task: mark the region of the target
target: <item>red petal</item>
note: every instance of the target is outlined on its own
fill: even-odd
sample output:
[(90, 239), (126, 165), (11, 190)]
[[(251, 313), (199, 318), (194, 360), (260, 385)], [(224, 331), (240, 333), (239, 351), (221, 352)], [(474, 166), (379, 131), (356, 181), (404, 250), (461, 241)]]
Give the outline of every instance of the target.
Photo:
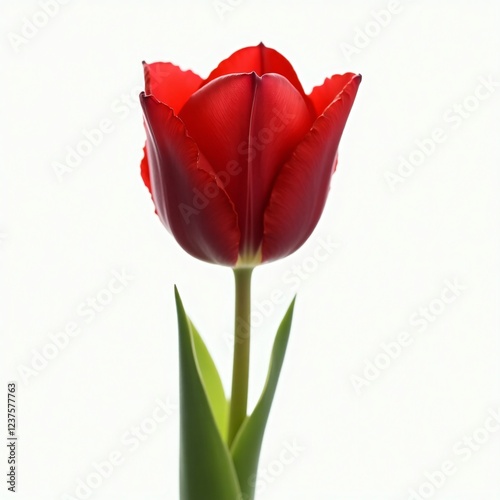
[(220, 63), (216, 69), (211, 72), (208, 78), (204, 81), (203, 86), (221, 76), (239, 73), (249, 73), (254, 72), (261, 77), (266, 73), (277, 73), (284, 77), (305, 97), (305, 93), (294, 69), (289, 61), (277, 51), (267, 47), (261, 42), (258, 46), (249, 47), (238, 50), (229, 57)]
[(141, 172), (141, 176), (146, 186), (150, 192), (151, 194), (151, 185), (147, 155), (146, 144), (143, 149), (143, 151), (144, 155), (140, 166)]
[(201, 151), (226, 185), (226, 190), (236, 209), (241, 234), (240, 255), (255, 255), (262, 241), (264, 211), (277, 175), (282, 166), (312, 125), (312, 120), (303, 98), (285, 78), (276, 74), (266, 74), (260, 77), (253, 73), (224, 76), (203, 87), (190, 98), (180, 113), (180, 117), (185, 124), (189, 134), (196, 142)]
[(163, 223), (172, 233), (182, 247), (193, 256), (205, 261), (233, 266), (238, 259), (239, 231), (237, 225), (237, 217), (232, 204), (224, 190), (218, 184), (210, 166), (205, 158), (201, 155), (195, 142), (188, 136), (184, 125), (169, 107), (161, 103), (154, 96), (146, 96), (142, 92), (141, 101), (145, 115), (147, 135), (147, 154), (152, 192), (158, 214)]
[[(143, 151), (144, 155), (140, 165), (141, 172), (141, 176), (143, 180), (151, 195), (152, 200), (153, 199), (152, 192), (150, 176), (148, 160), (147, 155), (147, 149), (146, 144), (143, 149)], [(155, 213), (158, 213), (156, 209), (155, 207)]]
[(191, 71), (183, 71), (178, 67), (170, 63), (157, 62), (151, 64), (143, 63), (145, 79), (145, 90), (147, 95), (152, 95), (159, 101), (170, 106), (177, 115), (188, 98), (201, 86), (203, 79)]
[(262, 261), (266, 262), (287, 256), (299, 248), (307, 239), (314, 229), (322, 213), (329, 189), (330, 179), (333, 169), (341, 136), (361, 80), (361, 75), (353, 75), (343, 90), (316, 121), (311, 130), (295, 150), (291, 158), (283, 168), (276, 181), (264, 218), (264, 236), (262, 250)]
[(315, 86), (309, 96), (310, 101), (311, 101), (316, 112), (316, 116), (320, 116), (325, 110), (329, 104), (333, 102), (337, 96), (341, 93), (344, 88), (352, 79), (356, 75), (352, 73), (347, 73), (342, 75), (334, 75), (330, 78), (325, 79), (323, 85)]

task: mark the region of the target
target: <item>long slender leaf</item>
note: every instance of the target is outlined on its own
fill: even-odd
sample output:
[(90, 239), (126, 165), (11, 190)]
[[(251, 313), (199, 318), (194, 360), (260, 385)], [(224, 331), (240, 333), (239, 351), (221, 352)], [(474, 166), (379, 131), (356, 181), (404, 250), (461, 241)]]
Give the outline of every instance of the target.
[(213, 414), (217, 424), (218, 429), (224, 441), (227, 441), (227, 422), (228, 418), (229, 404), (225, 394), (221, 379), (215, 364), (201, 336), (191, 321), (189, 321), (191, 328), (196, 356), (200, 373)]
[(180, 425), (181, 429), (180, 456), (180, 500), (238, 500), (242, 498), (237, 475), (228, 448), (219, 431), (200, 373), (192, 331), (177, 289), (175, 293), (178, 319), (179, 336), (180, 374)]
[(295, 298), (288, 309), (277, 332), (272, 351), (267, 379), (261, 396), (253, 412), (243, 423), (231, 447), (231, 452), (238, 476), (242, 494), (247, 500), (253, 500), (255, 493), (256, 476), (260, 452), (265, 429), (275, 393), (286, 350), (291, 327)]

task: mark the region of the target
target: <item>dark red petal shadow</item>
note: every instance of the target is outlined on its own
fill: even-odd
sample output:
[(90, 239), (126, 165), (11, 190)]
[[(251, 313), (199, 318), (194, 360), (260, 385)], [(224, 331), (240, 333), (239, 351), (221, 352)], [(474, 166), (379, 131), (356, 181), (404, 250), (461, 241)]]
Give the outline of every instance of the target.
[[(155, 97), (142, 93), (140, 97), (145, 116), (147, 139), (147, 160), (149, 164), (149, 179), (157, 212), (162, 222), (172, 233), (181, 246), (194, 257), (209, 262), (232, 266), (236, 263), (238, 257), (239, 237), (236, 212), (228, 196), (220, 186), (216, 186), (217, 181), (208, 162), (199, 152), (197, 145), (187, 134), (184, 124), (174, 113), (172, 109), (158, 101)], [(209, 193), (209, 197), (202, 198), (204, 192)]]
[(170, 63), (159, 62), (148, 64), (144, 62), (145, 92), (148, 95), (152, 95), (159, 101), (170, 106), (177, 115), (183, 105), (189, 98), (201, 85), (203, 81), (201, 77), (189, 70), (185, 71)]
[(290, 159), (281, 171), (276, 181), (264, 218), (264, 235), (262, 249), (263, 263), (287, 256), (299, 248), (307, 239), (314, 229), (324, 208), (335, 163), (339, 142), (361, 80), (361, 75), (353, 76), (343, 90), (316, 121), (311, 130), (297, 147)]
[(286, 79), (276, 74), (269, 74), (259, 77), (253, 72), (222, 77), (203, 87), (190, 98), (180, 113), (180, 117), (202, 153), (220, 176), (224, 177), (228, 194), (236, 208), (241, 236), (240, 255), (255, 254), (261, 245), (263, 232), (263, 216), (278, 172), (298, 144), (311, 127), (313, 121), (302, 97)]

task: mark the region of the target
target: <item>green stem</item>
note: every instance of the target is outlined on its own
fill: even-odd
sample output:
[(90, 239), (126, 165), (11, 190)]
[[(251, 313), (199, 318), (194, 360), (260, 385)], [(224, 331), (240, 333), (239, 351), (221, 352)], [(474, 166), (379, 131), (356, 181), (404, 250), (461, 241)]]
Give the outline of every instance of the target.
[(248, 384), (249, 378), (250, 340), (251, 288), (251, 277), (253, 268), (241, 268), (239, 269), (234, 269), (235, 281), (235, 326), (234, 347), (233, 368), (232, 389), (229, 414), (228, 444), (230, 446), (247, 415)]

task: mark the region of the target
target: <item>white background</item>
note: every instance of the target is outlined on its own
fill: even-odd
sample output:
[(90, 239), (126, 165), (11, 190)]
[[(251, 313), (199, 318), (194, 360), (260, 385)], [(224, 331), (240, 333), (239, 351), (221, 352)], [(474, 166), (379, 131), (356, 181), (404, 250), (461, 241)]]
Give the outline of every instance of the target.
[[(404, 0), (268, 2), (262, 0), (182, 1), (70, 1), (39, 28), (26, 28), (26, 19), (44, 23), (41, 2), (4, 0), (1, 4), (1, 193), (0, 197), (1, 335), (1, 392), (9, 379), (18, 381), (18, 500), (59, 500), (75, 494), (79, 478), (84, 481), (114, 451), (124, 459), (89, 497), (97, 500), (178, 499), (178, 409), (134, 449), (121, 438), (141, 424), (151, 431), (158, 399), (178, 405), (177, 336), (172, 285), (178, 285), (188, 311), (201, 330), (229, 388), (233, 294), (231, 270), (199, 262), (184, 253), (159, 222), (138, 171), (145, 134), (137, 96), (142, 86), (142, 61), (171, 61), (204, 76), (234, 50), (262, 42), (281, 51), (293, 64), (307, 92), (333, 73), (360, 72), (364, 77), (341, 143), (340, 161), (323, 218), (307, 243), (295, 255), (256, 270), (253, 289), (255, 325), (252, 348), (251, 403), (255, 402), (264, 379), (273, 333), (296, 290), (298, 299), (289, 349), (262, 450), (260, 499), (407, 500), (412, 488), (440, 500), (491, 500), (500, 498), (500, 432), (481, 430), (490, 413), (500, 409), (498, 285), (499, 271), (499, 171), (498, 130), (500, 87), (480, 88), (482, 79), (499, 82), (500, 4), (494, 0)], [(105, 118), (113, 126), (75, 169), (58, 179), (53, 168)], [(99, 313), (83, 315), (81, 303), (103, 291), (115, 272), (124, 271), (134, 278)], [(445, 138), (392, 190), (386, 173), (398, 173), (400, 156), (421, 159), (416, 141), (428, 140), (439, 127)], [(355, 391), (353, 376), (363, 377), (369, 363), (388, 361), (381, 346), (393, 341), (406, 331), (412, 340), (381, 372)], [(39, 359), (53, 337), (74, 321), (81, 332), (49, 361)], [(439, 488), (425, 489), (426, 474), (438, 470), (447, 459), (456, 470)], [(465, 288), (450, 305), (439, 301), (447, 279)], [(336, 247), (323, 263), (312, 258), (321, 239), (334, 241)], [(286, 442), (299, 447), (294, 462), (282, 465), (279, 458)], [(439, 312), (430, 321), (419, 318), (419, 308), (431, 305)], [(270, 308), (268, 302), (273, 290), (282, 290), (285, 299)], [(374, 14), (395, 5), (397, 12), (375, 20)], [(0, 427), (5, 429), (6, 396), (2, 396)], [(7, 471), (5, 452), (0, 452), (1, 478)], [(466, 436), (475, 436), (483, 443), (464, 445)], [(11, 498), (2, 478), (0, 498)], [(291, 280), (299, 265), (304, 278)], [(462, 118), (454, 106), (465, 106)]]

